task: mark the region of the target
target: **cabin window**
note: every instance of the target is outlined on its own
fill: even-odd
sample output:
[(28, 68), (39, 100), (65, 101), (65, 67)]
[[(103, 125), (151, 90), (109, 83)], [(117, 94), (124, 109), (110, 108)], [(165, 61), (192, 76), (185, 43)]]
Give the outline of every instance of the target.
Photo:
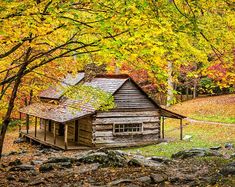
[(114, 124), (114, 132), (115, 134), (130, 133), (135, 133), (142, 132), (142, 123), (134, 123), (130, 124)]

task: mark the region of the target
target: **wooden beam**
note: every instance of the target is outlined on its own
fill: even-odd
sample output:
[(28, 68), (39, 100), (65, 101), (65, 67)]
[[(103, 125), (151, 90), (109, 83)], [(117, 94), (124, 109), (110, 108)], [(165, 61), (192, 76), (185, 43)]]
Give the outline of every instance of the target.
[(53, 122), (53, 135), (54, 141), (54, 145), (56, 145), (56, 124), (57, 123)]
[(47, 120), (45, 120), (44, 127), (44, 141), (46, 141), (46, 132)]
[(20, 121), (22, 118), (22, 114), (23, 113), (19, 112), (19, 117)]
[(26, 129), (28, 135), (29, 132), (29, 115), (26, 115)]
[(64, 132), (65, 130), (64, 134), (64, 138), (65, 150), (69, 149), (68, 148), (68, 140), (67, 142), (68, 136), (68, 124), (66, 123), (64, 124), (65, 126), (64, 130), (65, 128)]
[(165, 121), (164, 123), (165, 119), (164, 121), (164, 116), (162, 116), (162, 138), (163, 140), (165, 135), (164, 132), (164, 127), (165, 123), (164, 125)]
[(180, 140), (184, 139), (183, 138), (183, 130), (182, 119), (180, 119)]
[(35, 117), (35, 138), (37, 135), (37, 117)]

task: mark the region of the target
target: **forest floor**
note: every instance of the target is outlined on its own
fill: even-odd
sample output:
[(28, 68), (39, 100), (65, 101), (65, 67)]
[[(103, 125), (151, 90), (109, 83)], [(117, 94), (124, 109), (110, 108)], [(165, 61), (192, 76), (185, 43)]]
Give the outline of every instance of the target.
[[(50, 172), (40, 172), (38, 164), (34, 167), (36, 172), (18, 171), (10, 171), (11, 163), (18, 159), (24, 164), (31, 164), (31, 160), (46, 160), (52, 157), (73, 157), (83, 152), (45, 152), (37, 146), (32, 146), (28, 143), (14, 144), (13, 142), (18, 136), (17, 129), (13, 129), (7, 133), (6, 140), (4, 146), (4, 156), (0, 164), (0, 186), (33, 186), (37, 185), (42, 186), (133, 186), (205, 186), (235, 186), (235, 125), (228, 125), (234, 123), (233, 118), (235, 117), (235, 94), (223, 96), (197, 99), (178, 104), (169, 109), (188, 116), (192, 118), (197, 115), (201, 116), (209, 114), (217, 115), (222, 115), (221, 110), (224, 114), (224, 117), (219, 117), (218, 123), (209, 123), (207, 118), (200, 118), (205, 121), (193, 121), (186, 118), (183, 122), (184, 126), (183, 133), (186, 140), (180, 141), (179, 120), (171, 119), (167, 119), (165, 125), (165, 142), (158, 144), (141, 147), (123, 149), (124, 152), (131, 155), (135, 155), (147, 157), (158, 156), (164, 157), (172, 160), (170, 164), (162, 166), (159, 168), (124, 166), (125, 167), (98, 167), (90, 165), (72, 166), (72, 168), (62, 169), (57, 169)], [(218, 157), (192, 157), (185, 159), (172, 159), (172, 155), (180, 151), (189, 150), (194, 148), (205, 149), (216, 148), (221, 155)], [(230, 170), (234, 173), (226, 176), (221, 176), (220, 171), (229, 163), (233, 164)], [(159, 183), (151, 176), (159, 176), (159, 172), (168, 174), (168, 179), (164, 180)], [(225, 120), (223, 119), (232, 119), (232, 120)], [(161, 174), (160, 178), (164, 178)], [(211, 107), (206, 105), (211, 104)]]

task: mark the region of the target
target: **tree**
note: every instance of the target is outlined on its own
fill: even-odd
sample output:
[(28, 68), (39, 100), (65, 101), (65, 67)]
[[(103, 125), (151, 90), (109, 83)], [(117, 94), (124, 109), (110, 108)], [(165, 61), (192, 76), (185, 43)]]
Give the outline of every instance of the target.
[[(107, 32), (103, 30), (101, 26), (105, 27), (106, 21), (108, 23), (112, 16), (116, 14), (115, 9), (109, 10), (116, 5), (114, 0), (112, 7), (106, 6), (104, 2), (100, 0), (94, 1), (83, 1), (37, 0), (21, 1), (15, 0), (9, 1), (5, 0), (0, 2), (0, 8), (1, 12), (0, 21), (1, 26), (0, 35), (1, 39), (0, 44), (0, 61), (1, 67), (0, 71), (1, 101), (0, 105), (6, 105), (6, 99), (8, 102), (2, 124), (0, 139), (0, 156), (2, 151), (5, 134), (10, 121), (16, 98), (22, 82), (27, 82), (30, 78), (34, 78), (35, 74), (44, 74), (45, 69), (53, 69), (69, 70), (79, 66), (76, 62), (70, 63), (75, 60), (75, 56), (90, 54), (99, 51), (101, 41), (107, 39), (116, 37), (122, 34), (123, 30), (111, 31)], [(6, 96), (10, 92), (10, 97)]]

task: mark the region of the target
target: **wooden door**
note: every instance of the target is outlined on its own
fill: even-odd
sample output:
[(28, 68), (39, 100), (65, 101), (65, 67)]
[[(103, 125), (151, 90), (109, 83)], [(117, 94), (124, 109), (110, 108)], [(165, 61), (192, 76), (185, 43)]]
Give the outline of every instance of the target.
[(78, 120), (75, 120), (75, 142), (78, 142)]

